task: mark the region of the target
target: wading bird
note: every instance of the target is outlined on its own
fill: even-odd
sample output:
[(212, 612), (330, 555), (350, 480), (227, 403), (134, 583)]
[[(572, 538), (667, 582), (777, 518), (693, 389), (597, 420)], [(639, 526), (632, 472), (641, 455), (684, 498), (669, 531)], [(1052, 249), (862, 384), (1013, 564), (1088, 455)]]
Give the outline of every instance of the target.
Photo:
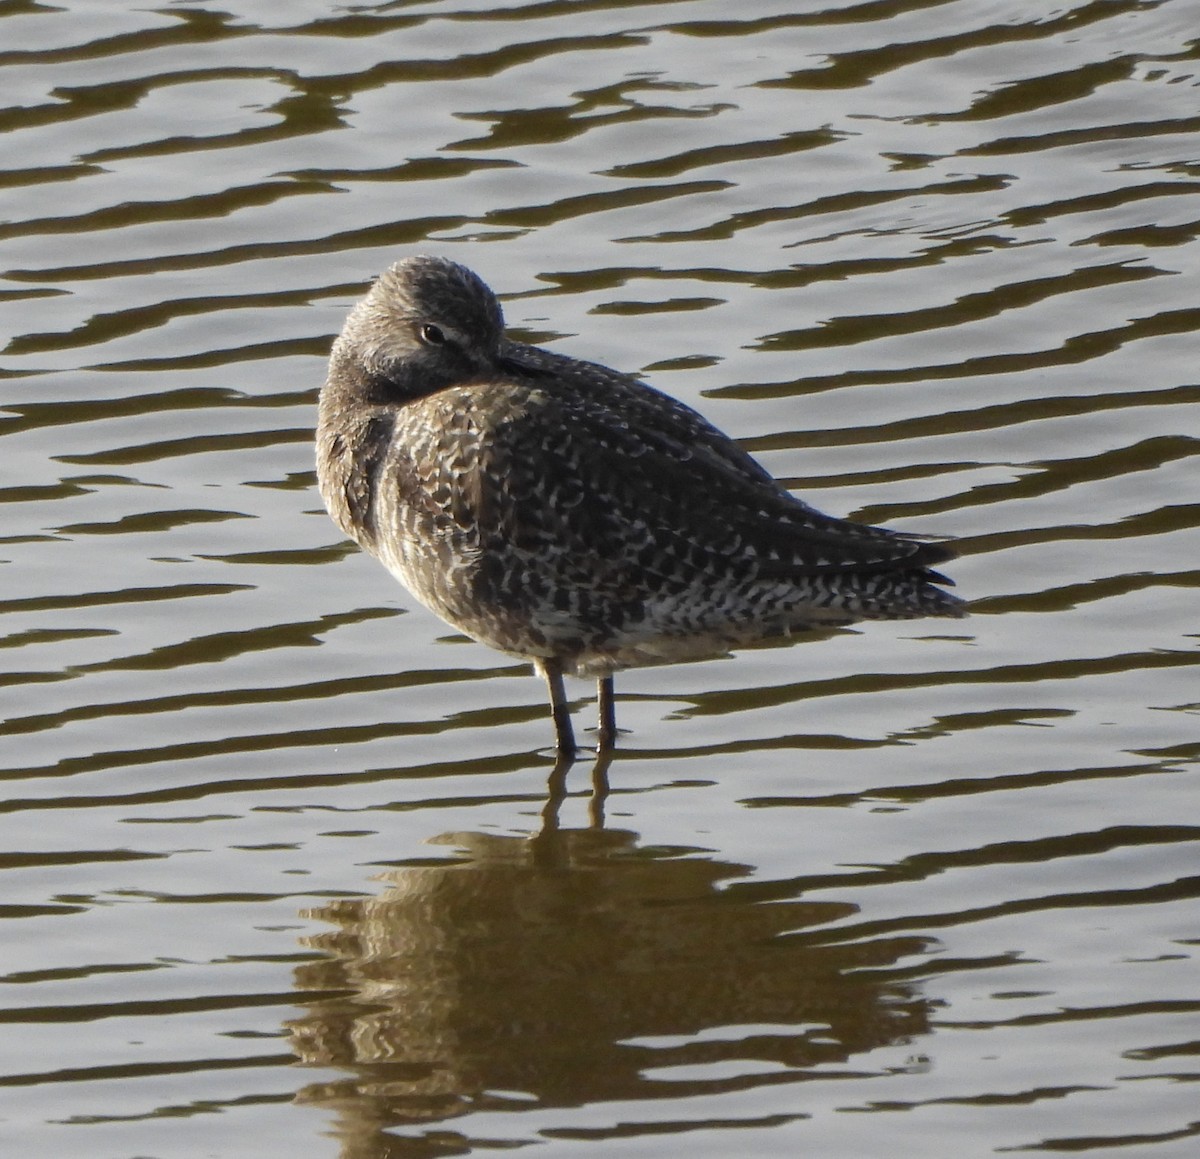
[(340, 529), (381, 562), (416, 598), (459, 631), (493, 648), (532, 661), (547, 683), (560, 759), (574, 756), (575, 744), (562, 675), (598, 678), (598, 750), (609, 751), (616, 737), (612, 674), (625, 668), (712, 657), (751, 642), (859, 620), (963, 616), (964, 603), (938, 587), (951, 582), (931, 569), (956, 554), (946, 545), (825, 515), (789, 493), (740, 447), (688, 406), (623, 373), (516, 341), (506, 336), (500, 304), (478, 275), (447, 259), (419, 256), (392, 265), (353, 309), (334, 344), (319, 404), (317, 463), (321, 497)]

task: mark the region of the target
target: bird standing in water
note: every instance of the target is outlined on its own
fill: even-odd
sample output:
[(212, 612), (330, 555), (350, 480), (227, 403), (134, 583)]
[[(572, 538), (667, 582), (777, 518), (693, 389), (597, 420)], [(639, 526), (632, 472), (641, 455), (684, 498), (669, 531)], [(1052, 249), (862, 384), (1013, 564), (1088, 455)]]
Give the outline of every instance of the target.
[(533, 662), (547, 683), (560, 760), (576, 751), (562, 675), (598, 678), (599, 751), (611, 750), (616, 734), (612, 674), (625, 668), (712, 657), (757, 640), (861, 620), (963, 616), (964, 603), (937, 586), (951, 581), (929, 569), (956, 554), (944, 545), (824, 515), (790, 494), (741, 448), (688, 406), (623, 373), (509, 339), (495, 295), (475, 273), (447, 259), (419, 256), (392, 265), (353, 309), (334, 344), (319, 404), (317, 463), (321, 498), (340, 529), (383, 563), (423, 604), (474, 640)]

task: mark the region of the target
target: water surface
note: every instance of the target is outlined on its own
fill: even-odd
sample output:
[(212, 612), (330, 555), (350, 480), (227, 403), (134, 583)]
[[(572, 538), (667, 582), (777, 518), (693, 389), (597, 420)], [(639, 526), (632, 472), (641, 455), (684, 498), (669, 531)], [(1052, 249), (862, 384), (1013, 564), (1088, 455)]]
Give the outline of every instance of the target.
[[(1190, 0), (1152, 2), (668, 3), (127, 3), (0, 3), (0, 300), (3, 304), (0, 643), (3, 765), (0, 1140), (22, 1157), (442, 1156), (537, 1144), (540, 1154), (970, 1157), (1013, 1152), (1191, 1156), (1196, 1151), (1198, 867), (1197, 525), (1200, 7)], [(376, 271), (412, 252), (440, 252), (480, 271), (521, 337), (638, 373), (705, 412), (808, 500), (832, 512), (960, 540), (953, 576), (974, 607), (969, 621), (875, 624), (719, 661), (621, 675), (621, 744), (602, 803), (578, 764), (556, 814), (546, 807), (551, 735), (540, 684), (524, 665), (456, 637), (337, 534), (316, 497), (310, 443), (328, 341)], [(589, 686), (577, 683), (577, 727), (594, 721)]]

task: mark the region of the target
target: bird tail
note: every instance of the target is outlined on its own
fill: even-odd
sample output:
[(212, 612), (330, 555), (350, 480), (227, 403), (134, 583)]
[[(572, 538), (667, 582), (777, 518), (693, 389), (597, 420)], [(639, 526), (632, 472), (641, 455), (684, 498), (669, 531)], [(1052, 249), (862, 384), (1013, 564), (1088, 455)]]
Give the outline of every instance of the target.
[(928, 617), (961, 618), (968, 614), (966, 601), (944, 590), (944, 586), (952, 586), (953, 581), (937, 572), (926, 569), (908, 571), (873, 573), (851, 573), (840, 578), (845, 588), (843, 595), (853, 605), (858, 605), (860, 617), (867, 619), (891, 619)]

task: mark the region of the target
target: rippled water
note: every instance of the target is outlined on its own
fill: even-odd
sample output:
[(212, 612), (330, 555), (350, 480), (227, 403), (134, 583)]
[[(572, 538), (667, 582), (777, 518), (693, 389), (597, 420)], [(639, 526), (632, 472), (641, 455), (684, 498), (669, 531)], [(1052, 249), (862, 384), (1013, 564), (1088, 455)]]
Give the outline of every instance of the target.
[[(5, 796), (0, 814), (3, 1153), (26, 1157), (441, 1156), (536, 1144), (540, 1154), (962, 1157), (1015, 1151), (1194, 1156), (1198, 1123), (1197, 679), (1200, 183), (1200, 5), (1191, 0), (658, 3), (162, 3), (15, 0), (0, 4), (0, 300), (3, 304), (0, 642)], [(314, 492), (310, 429), (329, 339), (374, 272), (421, 250), (464, 260), (496, 287), (520, 336), (646, 375), (729, 430), (801, 494), (827, 510), (961, 540), (953, 573), (975, 614), (963, 623), (876, 624), (718, 661), (619, 677), (622, 745), (597, 799), (581, 762), (554, 814), (543, 690), (525, 666), (455, 637), (337, 534)], [(579, 724), (595, 712), (580, 683)]]

